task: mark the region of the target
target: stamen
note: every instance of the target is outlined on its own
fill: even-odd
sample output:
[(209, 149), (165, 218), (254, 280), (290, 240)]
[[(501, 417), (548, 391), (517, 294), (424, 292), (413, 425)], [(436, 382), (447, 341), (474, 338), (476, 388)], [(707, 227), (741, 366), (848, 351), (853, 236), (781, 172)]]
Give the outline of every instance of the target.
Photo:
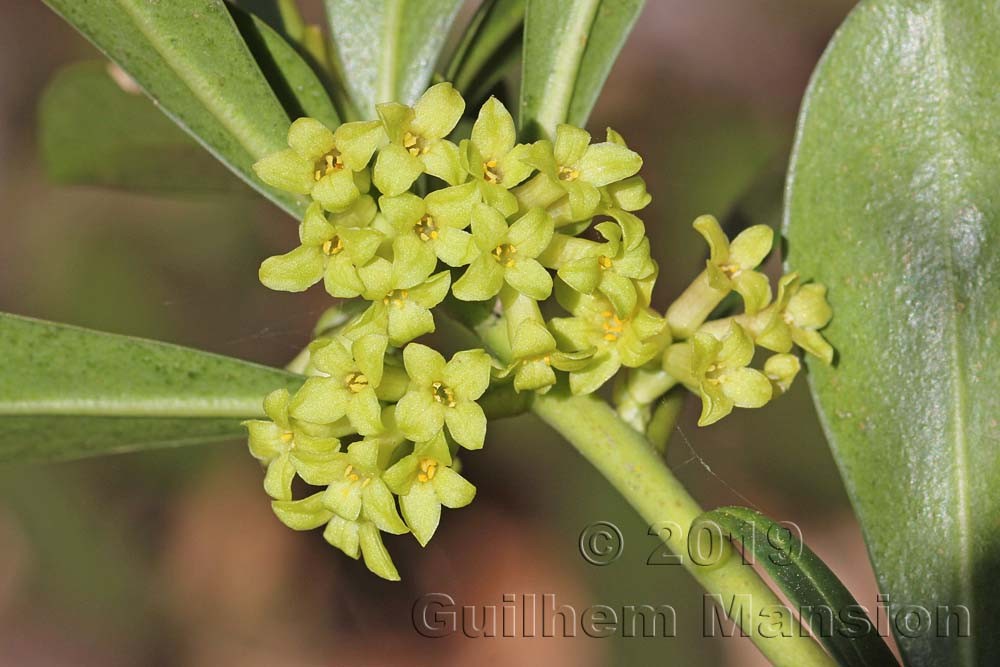
[(322, 250), (326, 255), (331, 256), (338, 254), (344, 249), (344, 245), (339, 236), (334, 236), (333, 238), (325, 242), (322, 246)]
[(573, 181), (580, 177), (580, 172), (577, 170), (563, 166), (560, 166), (557, 173), (558, 180), (569, 181)]
[(509, 268), (515, 266), (516, 263), (514, 255), (518, 252), (516, 246), (508, 243), (504, 243), (497, 246), (491, 253), (497, 262), (504, 266)]
[(601, 268), (606, 270), (612, 267), (613, 261), (608, 257), (602, 254), (598, 259), (598, 263)]
[(316, 162), (314, 174), (314, 180), (319, 181), (325, 176), (337, 170), (342, 169), (344, 165), (339, 151), (335, 148), (323, 156)]
[(345, 382), (348, 389), (354, 393), (359, 393), (369, 385), (369, 380), (362, 372), (355, 372), (347, 375)]
[(495, 184), (501, 183), (502, 175), (497, 168), (497, 160), (489, 160), (483, 163), (483, 168), (484, 178), (487, 182)]
[(439, 235), (438, 228), (432, 216), (425, 214), (414, 226), (414, 231), (418, 237), (425, 242), (430, 240), (437, 239)]
[(454, 393), (451, 388), (448, 387), (438, 380), (432, 384), (432, 393), (434, 400), (449, 407), (455, 407), (456, 403)]
[(403, 308), (408, 297), (408, 290), (404, 289), (394, 290), (388, 293), (383, 299), (383, 304), (388, 305), (392, 304), (394, 306), (399, 309)]

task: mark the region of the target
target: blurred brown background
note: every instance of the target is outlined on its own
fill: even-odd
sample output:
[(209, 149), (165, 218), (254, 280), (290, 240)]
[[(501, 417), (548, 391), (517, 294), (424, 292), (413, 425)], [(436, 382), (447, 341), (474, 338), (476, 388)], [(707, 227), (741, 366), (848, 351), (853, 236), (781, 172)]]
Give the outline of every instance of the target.
[[(0, 665), (23, 665), (494, 665), (763, 665), (749, 640), (702, 637), (702, 594), (680, 567), (645, 565), (658, 543), (624, 503), (568, 446), (530, 417), (492, 424), (486, 450), (464, 457), (465, 473), (480, 489), (472, 507), (445, 513), (440, 531), (426, 550), (407, 537), (387, 539), (405, 581), (385, 584), (311, 534), (295, 534), (277, 524), (260, 487), (261, 473), (242, 443), (117, 457), (62, 465), (0, 468)], [(155, 338), (280, 366), (306, 343), (313, 321), (329, 302), (321, 290), (293, 296), (268, 292), (255, 279), (259, 260), (290, 246), (296, 226), (276, 208), (254, 198), (163, 198), (47, 184), (37, 156), (35, 108), (47, 80), (65, 63), (95, 56), (95, 51), (40, 3), (10, 3), (0, 26), (0, 189), (4, 206), (0, 247), (0, 310), (112, 331)], [(657, 305), (665, 307), (703, 263), (706, 249), (689, 224), (698, 213), (713, 212), (733, 230), (759, 222), (778, 225), (782, 179), (800, 99), (811, 71), (831, 34), (853, 4), (848, 0), (650, 0), (591, 120), (595, 134), (612, 124), (646, 157), (644, 172), (655, 200), (644, 216), (662, 269)], [(841, 576), (863, 604), (875, 605), (874, 582), (863, 544), (801, 378), (791, 393), (766, 410), (738, 413), (707, 430), (695, 427), (696, 404), (689, 404), (669, 450), (669, 463), (705, 506), (746, 503), (802, 527), (806, 540)], [(412, 629), (411, 609), (417, 597), (430, 592), (449, 593), (461, 605), (501, 604), (503, 594), (551, 594), (580, 610), (592, 605), (671, 604), (677, 611), (677, 637), (591, 639), (580, 633), (569, 639), (422, 638)], [(581, 529), (600, 519), (618, 524), (625, 538), (624, 554), (610, 567), (592, 567), (577, 552)], [(157, 154), (144, 161), (155, 171)]]

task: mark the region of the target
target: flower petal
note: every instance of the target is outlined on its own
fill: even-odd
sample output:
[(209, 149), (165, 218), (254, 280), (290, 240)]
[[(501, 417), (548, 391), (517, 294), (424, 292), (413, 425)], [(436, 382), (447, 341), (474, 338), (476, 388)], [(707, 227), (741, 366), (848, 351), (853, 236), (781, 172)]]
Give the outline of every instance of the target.
[(428, 88), (414, 106), (415, 116), (411, 126), (419, 136), (425, 139), (440, 139), (448, 135), (455, 127), (465, 110), (465, 102), (460, 93), (449, 82), (442, 82)]
[(726, 371), (720, 377), (722, 390), (727, 397), (731, 399), (736, 406), (746, 408), (755, 408), (763, 406), (772, 398), (773, 388), (766, 375), (755, 369), (743, 367)]
[(538, 261), (533, 259), (518, 259), (515, 265), (504, 270), (504, 278), (509, 285), (522, 294), (539, 301), (546, 299), (550, 296), (552, 289), (552, 277)]
[(400, 577), (386, 548), (383, 543), (379, 532), (375, 525), (370, 522), (360, 523), (359, 532), (359, 540), (364, 561), (369, 570), (383, 578), (392, 581), (399, 581)]
[(395, 418), (400, 431), (409, 439), (415, 441), (424, 441), (429, 440), (439, 433), (444, 424), (443, 406), (432, 398), (429, 389), (411, 390), (396, 404)]
[(458, 402), (454, 407), (444, 408), (444, 417), (450, 434), (453, 440), (463, 447), (474, 450), (483, 448), (487, 425), (486, 417), (482, 409), (476, 402), (466, 400)]
[(497, 99), (491, 96), (481, 108), (471, 133), (471, 141), (484, 160), (499, 159), (513, 148), (516, 140), (516, 131), (513, 118), (504, 105)]
[(270, 289), (282, 291), (299, 292), (306, 290), (320, 280), (323, 276), (325, 265), (325, 257), (321, 249), (314, 246), (299, 246), (293, 250), (283, 255), (274, 256), (267, 259), (262, 263), (258, 272), (261, 283)]
[(482, 349), (460, 351), (454, 354), (451, 360), (444, 366), (442, 379), (445, 385), (451, 388), (459, 398), (475, 400), (484, 394), (490, 384), (491, 360), (488, 354)]
[(408, 150), (396, 143), (386, 145), (380, 150), (373, 172), (373, 183), (384, 195), (397, 196), (409, 190), (413, 183), (423, 172), (423, 163), (416, 157), (410, 154)]
[(300, 531), (315, 529), (328, 521), (333, 517), (334, 513), (323, 505), (322, 500), (324, 493), (320, 492), (299, 500), (276, 500), (271, 503), (272, 509), (280, 521), (289, 528)]
[(372, 478), (370, 483), (363, 490), (363, 504), (365, 515), (382, 531), (398, 535), (410, 532), (399, 515), (394, 497), (384, 482), (377, 478)]
[(408, 493), (400, 497), (400, 505), (407, 524), (415, 537), (422, 546), (426, 546), (435, 532), (440, 522), (441, 510), (441, 504), (431, 483), (427, 482), (417, 482), (412, 485)]
[(476, 492), (475, 486), (469, 482), (453, 469), (448, 467), (440, 467), (431, 482), (439, 500), (444, 506), (454, 509), (466, 506), (474, 499)]
[(315, 161), (335, 147), (334, 133), (321, 122), (312, 118), (303, 117), (295, 120), (291, 125), (288, 132), (288, 144), (298, 155), (307, 160)]
[(452, 287), (452, 292), (457, 299), (465, 301), (483, 301), (494, 297), (499, 293), (504, 281), (504, 270), (489, 253), (483, 253), (470, 264), (463, 275)]

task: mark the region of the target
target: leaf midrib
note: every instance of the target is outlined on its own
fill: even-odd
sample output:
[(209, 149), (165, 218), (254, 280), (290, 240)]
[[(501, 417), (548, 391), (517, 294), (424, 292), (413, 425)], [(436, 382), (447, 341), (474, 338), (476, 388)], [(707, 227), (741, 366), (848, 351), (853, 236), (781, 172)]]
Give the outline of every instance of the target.
[(543, 131), (552, 133), (558, 124), (565, 122), (568, 115), (576, 82), (590, 30), (602, 0), (579, 0), (574, 3), (561, 40), (553, 50), (560, 56), (554, 60), (554, 66), (547, 79), (546, 93), (535, 117), (536, 122)]
[(0, 416), (93, 416), (116, 417), (217, 417), (246, 418), (260, 416), (262, 412), (260, 396), (242, 398), (215, 398), (201, 397), (179, 398), (157, 397), (130, 399), (97, 398), (93, 399), (43, 399), (0, 402)]
[[(955, 248), (949, 235), (947, 224), (940, 227), (947, 250), (944, 256), (948, 264), (948, 272), (952, 279), (947, 281), (952, 303), (948, 309), (949, 325), (952, 334), (949, 352), (952, 360), (952, 419), (955, 491), (957, 498), (956, 514), (959, 580), (963, 599), (970, 608), (975, 609), (975, 591), (972, 580), (972, 555), (968, 479), (968, 443), (964, 420), (966, 397), (965, 387), (964, 358), (957, 307), (959, 294), (954, 277), (956, 273)], [(950, 138), (945, 127), (953, 113), (951, 103), (952, 91), (949, 86), (951, 77), (945, 28), (945, 8), (941, 0), (936, 0), (931, 4), (932, 48), (938, 55), (934, 75), (939, 82), (941, 119), (935, 128), (941, 148), (936, 152), (938, 177), (947, 173), (946, 156), (964, 152), (955, 140)], [(975, 636), (970, 636), (958, 646), (963, 662), (970, 665), (976, 664)], [(952, 187), (947, 187), (947, 180), (942, 180), (942, 200), (948, 199), (949, 207), (945, 210), (952, 211), (961, 195)]]
[(211, 93), (214, 86), (200, 74), (198, 68), (190, 63), (164, 42), (164, 37), (154, 26), (149, 24), (148, 19), (142, 11), (127, 0), (116, 0), (121, 9), (130, 16), (135, 26), (162, 58), (164, 63), (170, 68), (191, 92), (229, 132), (252, 157), (259, 158), (274, 150), (274, 146), (253, 130), (253, 123), (237, 108), (223, 102)]

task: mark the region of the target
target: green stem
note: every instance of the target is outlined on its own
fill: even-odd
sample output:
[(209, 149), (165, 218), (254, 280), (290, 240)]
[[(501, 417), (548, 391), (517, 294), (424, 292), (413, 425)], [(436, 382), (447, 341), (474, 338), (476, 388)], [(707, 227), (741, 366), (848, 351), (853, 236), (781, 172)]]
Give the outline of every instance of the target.
[[(703, 512), (643, 436), (623, 422), (605, 402), (593, 396), (571, 397), (558, 388), (535, 398), (532, 409), (539, 417), (562, 435), (593, 465), (601, 472), (650, 525), (661, 524), (666, 520), (675, 522), (686, 531), (673, 531), (663, 540), (673, 553), (687, 555), (687, 528)], [(836, 664), (807, 633), (804, 637), (798, 621), (792, 620), (791, 636), (766, 637), (760, 634), (760, 626), (769, 627), (771, 621), (761, 611), (782, 603), (751, 566), (743, 563), (741, 558), (730, 556), (710, 566), (698, 566), (685, 556), (682, 562), (709, 594), (719, 595), (726, 610), (740, 608), (740, 618), (735, 619), (767, 658), (780, 667), (828, 667)]]

